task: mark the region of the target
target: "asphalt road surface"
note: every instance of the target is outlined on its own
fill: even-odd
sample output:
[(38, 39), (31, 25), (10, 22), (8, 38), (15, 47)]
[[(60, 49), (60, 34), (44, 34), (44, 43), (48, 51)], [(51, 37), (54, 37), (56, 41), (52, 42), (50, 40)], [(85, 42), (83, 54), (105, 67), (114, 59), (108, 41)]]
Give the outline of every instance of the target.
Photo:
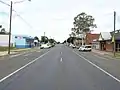
[[(57, 45), (57, 46), (49, 50), (47, 50), (43, 53), (41, 55), (41, 52), (36, 52), (26, 55), (29, 62), (24, 63), (23, 66), (18, 68), (14, 69), (14, 71), (10, 71), (8, 75), (5, 75), (8, 73), (1, 75), (0, 86), (0, 90), (120, 90), (120, 81), (119, 77), (116, 76), (116, 77), (108, 72), (102, 67), (101, 67), (95, 63), (94, 62), (96, 61), (90, 61), (89, 58), (88, 58), (81, 54), (74, 50), (63, 45)], [(21, 60), (21, 62), (25, 61), (23, 55), (22, 56), (16, 57), (13, 58), (16, 60)], [(90, 58), (98, 60), (97, 59), (99, 58), (95, 57), (93, 58), (92, 54)]]

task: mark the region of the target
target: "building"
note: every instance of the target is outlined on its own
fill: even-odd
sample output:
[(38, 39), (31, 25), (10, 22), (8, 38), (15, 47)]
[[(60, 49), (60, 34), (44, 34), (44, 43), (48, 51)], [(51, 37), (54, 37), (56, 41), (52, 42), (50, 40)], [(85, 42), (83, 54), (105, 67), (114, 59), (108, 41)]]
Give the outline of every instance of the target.
[[(113, 51), (114, 48), (112, 40), (114, 35), (114, 32), (101, 32), (99, 38), (100, 46), (100, 50), (105, 51)], [(114, 36), (115, 40), (115, 45), (116, 49), (115, 49), (118, 53), (120, 50), (120, 30), (116, 30), (115, 33), (115, 38)]]
[(113, 44), (111, 39), (112, 37), (110, 32), (101, 32), (99, 38), (100, 46), (100, 50), (105, 51), (113, 51)]
[(94, 39), (92, 42), (92, 49), (96, 49), (99, 50), (100, 48), (100, 41), (99, 43), (98, 39)]
[(92, 45), (92, 48), (95, 49), (99, 49), (99, 40), (98, 42), (99, 36), (101, 34), (95, 34), (87, 33), (86, 36), (85, 43), (88, 45)]
[[(116, 44), (115, 48), (116, 46), (116, 51), (119, 52), (120, 50), (120, 30), (116, 30), (115, 33), (115, 46)], [(110, 32), (113, 39), (114, 33), (114, 32)]]
[[(76, 38), (73, 42), (75, 46), (76, 46), (80, 47), (82, 44), (82, 38)], [(85, 44), (85, 40), (83, 38), (83, 44)]]
[(92, 44), (93, 41), (98, 40), (100, 34), (95, 34), (87, 33), (86, 36), (86, 43), (87, 45)]
[(15, 47), (18, 48), (29, 48), (33, 47), (34, 43), (34, 38), (33, 38), (29, 36), (25, 36), (19, 35), (21, 36), (15, 36)]
[[(9, 34), (8, 33), (4, 34), (0, 33), (0, 46), (7, 47), (8, 47), (9, 43)], [(14, 42), (13, 41), (13, 36), (11, 34), (11, 45), (12, 47)]]

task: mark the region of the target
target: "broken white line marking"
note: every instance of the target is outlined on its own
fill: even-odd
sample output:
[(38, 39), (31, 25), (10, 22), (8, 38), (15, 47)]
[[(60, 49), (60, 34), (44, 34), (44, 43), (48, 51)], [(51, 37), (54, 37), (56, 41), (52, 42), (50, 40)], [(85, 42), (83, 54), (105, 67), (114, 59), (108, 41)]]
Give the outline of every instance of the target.
[(60, 62), (63, 62), (63, 59), (61, 57)]
[(59, 53), (62, 55), (62, 52)]

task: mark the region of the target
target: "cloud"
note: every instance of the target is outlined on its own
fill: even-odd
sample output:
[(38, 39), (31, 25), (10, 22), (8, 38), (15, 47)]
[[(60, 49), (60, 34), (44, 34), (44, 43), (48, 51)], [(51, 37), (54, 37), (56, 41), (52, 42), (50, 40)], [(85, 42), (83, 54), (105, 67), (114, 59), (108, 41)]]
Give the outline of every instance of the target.
[[(68, 37), (71, 29), (73, 27), (72, 22), (73, 24), (73, 18), (78, 14), (82, 12), (86, 12), (86, 13), (91, 15), (95, 18), (95, 22), (99, 28), (95, 29), (95, 32), (108, 31), (112, 31), (113, 29), (113, 11), (115, 10), (117, 13), (116, 28), (120, 28), (119, 24), (120, 22), (120, 9), (119, 11), (120, 6), (119, 5), (120, 1), (118, 0), (110, 0), (112, 1), (106, 0), (65, 0), (33, 0), (30, 2), (27, 1), (27, 0), (23, 3), (13, 5), (13, 7), (33, 28), (32, 28), (28, 25), (22, 20), (14, 13), (13, 12), (12, 29), (12, 33), (17, 34), (17, 33), (21, 34), (25, 34), (29, 35), (34, 36), (38, 35), (39, 37), (44, 34), (45, 31), (46, 33), (46, 34), (49, 38), (50, 36), (55, 38), (58, 40), (62, 41)], [(8, 13), (9, 13), (9, 7), (8, 7), (4, 5), (0, 4), (0, 11), (2, 10)], [(9, 0), (4, 0), (8, 3), (9, 3)], [(20, 0), (17, 0), (18, 1)]]

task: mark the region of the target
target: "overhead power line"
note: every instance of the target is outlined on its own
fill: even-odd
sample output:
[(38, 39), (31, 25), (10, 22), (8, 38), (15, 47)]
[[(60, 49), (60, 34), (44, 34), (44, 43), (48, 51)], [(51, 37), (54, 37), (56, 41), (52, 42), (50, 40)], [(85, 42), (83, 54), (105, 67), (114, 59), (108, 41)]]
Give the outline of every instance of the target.
[[(29, 26), (29, 27), (33, 29), (33, 28), (25, 19), (21, 17), (21, 15), (17, 13), (17, 11), (13, 9), (12, 11), (14, 11), (21, 20)], [(0, 3), (4, 4), (10, 7), (11, 6), (7, 3), (1, 0), (0, 1)]]
[(10, 5), (1, 0), (0, 1), (1, 3), (6, 5), (9, 6), (10, 6)]

